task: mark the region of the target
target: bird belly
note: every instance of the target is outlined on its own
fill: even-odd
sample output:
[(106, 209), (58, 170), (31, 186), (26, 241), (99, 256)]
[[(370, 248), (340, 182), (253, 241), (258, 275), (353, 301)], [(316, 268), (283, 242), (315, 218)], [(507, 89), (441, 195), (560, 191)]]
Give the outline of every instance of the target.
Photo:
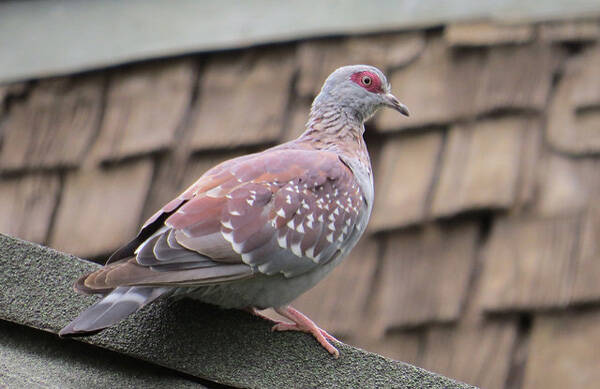
[(181, 297), (187, 297), (225, 308), (234, 308), (239, 309), (249, 307), (255, 307), (261, 309), (288, 305), (294, 299), (312, 287), (326, 276), (342, 260), (345, 255), (340, 255), (336, 258), (323, 266), (316, 266), (315, 269), (295, 277), (289, 278), (280, 273), (273, 275), (258, 274), (252, 278), (226, 283), (193, 288), (182, 288), (174, 294)]

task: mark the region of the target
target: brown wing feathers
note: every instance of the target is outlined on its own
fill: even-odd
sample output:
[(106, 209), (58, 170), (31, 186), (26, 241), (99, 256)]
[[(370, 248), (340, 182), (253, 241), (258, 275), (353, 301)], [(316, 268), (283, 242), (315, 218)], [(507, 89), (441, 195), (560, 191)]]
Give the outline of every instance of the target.
[(300, 274), (331, 258), (351, 232), (362, 201), (360, 192), (349, 169), (332, 153), (297, 150), (278, 150), (226, 162), (213, 169), (149, 220), (135, 239), (111, 257), (106, 267), (79, 281), (75, 287), (86, 293), (96, 290), (104, 291), (122, 285), (168, 285), (207, 284), (252, 276), (255, 271), (270, 274), (281, 272), (290, 277)]

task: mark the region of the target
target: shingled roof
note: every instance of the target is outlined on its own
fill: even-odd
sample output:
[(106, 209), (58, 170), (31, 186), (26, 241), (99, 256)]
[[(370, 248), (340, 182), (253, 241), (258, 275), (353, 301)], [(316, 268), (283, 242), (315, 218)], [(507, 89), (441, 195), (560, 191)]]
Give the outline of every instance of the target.
[[(588, 18), (505, 25), (480, 21), (372, 35), (318, 39), (218, 53), (199, 54), (99, 70), (76, 75), (14, 83), (0, 87), (0, 135), (0, 231), (87, 258), (100, 259), (135, 234), (140, 222), (214, 163), (289, 139), (302, 131), (311, 100), (326, 75), (340, 65), (365, 62), (381, 66), (390, 77), (395, 93), (412, 111), (409, 121), (385, 111), (368, 124), (367, 139), (375, 168), (376, 202), (368, 232), (351, 255), (330, 277), (298, 299), (296, 306), (348, 343), (486, 388), (538, 388), (589, 387), (600, 380), (599, 328), (600, 302), (600, 73), (600, 19)], [(65, 295), (70, 312), (83, 305), (78, 298)]]

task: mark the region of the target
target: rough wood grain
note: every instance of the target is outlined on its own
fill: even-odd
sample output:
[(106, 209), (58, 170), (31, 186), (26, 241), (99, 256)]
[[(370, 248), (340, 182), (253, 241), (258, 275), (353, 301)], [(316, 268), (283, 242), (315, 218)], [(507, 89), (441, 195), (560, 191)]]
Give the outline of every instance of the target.
[(547, 152), (543, 154), (537, 174), (537, 197), (532, 209), (535, 215), (544, 217), (549, 216), (571, 215), (585, 212), (589, 204), (597, 199), (600, 194), (600, 176), (598, 172), (600, 168), (600, 160), (596, 158), (571, 158), (553, 153)]
[(483, 270), (482, 295), (483, 306), (486, 310), (507, 311), (564, 307), (577, 301), (577, 297), (573, 293), (577, 273), (590, 271), (598, 273), (597, 264), (582, 260), (581, 256), (580, 239), (583, 221), (579, 215), (539, 219), (523, 217), (511, 217), (501, 218), (495, 222), (486, 252)]
[(598, 349), (598, 342), (600, 342), (600, 312), (596, 309), (585, 312), (576, 312), (566, 311), (559, 314), (536, 316), (533, 326), (523, 386), (524, 389), (545, 388), (549, 389), (570, 388), (595, 388), (600, 380), (600, 353)]
[(422, 55), (409, 65), (391, 74), (391, 84), (400, 87), (402, 100), (409, 108), (413, 114), (410, 120), (402, 120), (390, 111), (383, 111), (377, 120), (377, 128), (386, 131), (412, 127), (420, 127), (432, 124), (445, 124), (455, 120), (504, 110), (517, 111), (541, 111), (545, 106), (552, 80), (553, 73), (565, 54), (561, 50), (548, 44), (533, 43), (528, 45), (494, 47), (493, 49), (463, 50), (455, 50), (448, 46), (444, 40), (434, 37), (429, 41)]
[(564, 74), (557, 87), (549, 107), (548, 122), (546, 136), (552, 147), (563, 152), (579, 155), (600, 152), (600, 127), (599, 123), (600, 117), (600, 43), (585, 51), (582, 55), (570, 58), (565, 67)]
[(200, 94), (197, 106), (192, 118), (193, 135), (191, 142), (194, 149), (228, 148), (236, 146), (261, 144), (273, 142), (278, 138), (283, 129), (286, 108), (289, 96), (292, 77), (295, 67), (293, 52), (290, 48), (281, 48), (266, 50), (256, 50), (247, 52), (241, 56), (237, 54), (223, 55), (209, 59), (200, 79)]
[(183, 119), (192, 93), (195, 68), (194, 61), (187, 59), (132, 66), (124, 70), (116, 70), (110, 76), (106, 107), (99, 137), (93, 146), (91, 158), (103, 160), (122, 159), (130, 156), (153, 152), (170, 147), (175, 140), (175, 132)]
[(53, 211), (56, 205), (60, 189), (60, 181), (58, 176), (54, 174), (29, 174), (29, 175), (0, 179), (0, 232), (24, 239), (40, 243), (44, 243), (47, 237)]
[[(469, 116), (474, 113), (474, 99), (477, 92), (476, 86), (480, 83), (485, 59), (485, 51), (473, 51), (453, 53), (444, 40), (435, 36), (429, 40), (422, 54), (407, 66), (388, 74), (391, 84), (402, 92), (396, 94), (409, 108), (411, 112), (411, 120), (401, 120), (396, 113), (390, 110), (384, 110), (376, 119), (377, 128), (384, 131), (391, 131), (409, 127), (420, 127), (433, 124), (444, 124), (461, 117)], [(469, 79), (468, 83), (463, 81)]]
[(451, 46), (458, 47), (469, 47), (490, 46), (504, 44), (520, 44), (530, 42), (534, 36), (534, 27), (530, 25), (501, 24), (492, 22), (479, 21), (477, 22), (466, 22), (450, 24), (444, 29), (444, 38)]
[(461, 381), (470, 382), (479, 387), (493, 389), (503, 389), (507, 376), (516, 335), (516, 322), (507, 320), (493, 320), (474, 325), (455, 326), (449, 327), (435, 326), (428, 330), (421, 365), (440, 374), (447, 375)]
[(539, 25), (538, 33), (541, 40), (553, 42), (581, 42), (592, 41), (600, 39), (600, 24), (595, 20), (566, 20), (562, 21), (546, 22)]
[(149, 159), (120, 165), (109, 169), (95, 169), (77, 171), (68, 173), (56, 218), (56, 222), (49, 241), (50, 246), (81, 256), (96, 256), (108, 254), (130, 240), (137, 232), (144, 203), (150, 183), (153, 166)]
[(516, 200), (519, 178), (532, 170), (529, 154), (534, 151), (528, 141), (531, 132), (538, 133), (540, 126), (539, 121), (515, 116), (509, 116), (498, 119), (488, 119), (465, 125), (456, 125), (451, 128), (443, 155), (440, 180), (435, 188), (431, 213), (436, 216), (446, 216), (467, 210), (486, 208), (509, 208)]
[(389, 235), (379, 280), (379, 290), (375, 301), (377, 314), (373, 324), (375, 333), (381, 333), (387, 329), (397, 327), (407, 327), (419, 325), (429, 322), (448, 322), (459, 318), (461, 306), (466, 296), (468, 283), (474, 262), (475, 247), (477, 236), (477, 224), (470, 222), (465, 222), (449, 228), (431, 224), (422, 230), (399, 232)]
[(103, 75), (98, 73), (90, 75), (65, 77), (39, 81), (26, 97), (14, 102), (5, 114), (5, 120), (2, 124), (3, 141), (0, 152), (0, 170), (5, 171), (40, 168), (63, 167), (72, 167), (79, 164), (88, 148), (98, 129), (103, 97)]
[(438, 131), (427, 132), (389, 138), (384, 144), (377, 163), (378, 168), (375, 174), (375, 183), (376, 191), (373, 214), (368, 228), (372, 231), (391, 229), (421, 222), (425, 216), (427, 195), (435, 175), (437, 161), (442, 145), (442, 134)]

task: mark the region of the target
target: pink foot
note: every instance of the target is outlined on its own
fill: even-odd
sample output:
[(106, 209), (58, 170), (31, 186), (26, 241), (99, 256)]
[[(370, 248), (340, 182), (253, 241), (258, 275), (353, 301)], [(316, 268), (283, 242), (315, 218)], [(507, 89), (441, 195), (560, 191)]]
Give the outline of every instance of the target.
[(339, 351), (328, 341), (338, 341), (337, 339), (325, 331), (321, 329), (310, 319), (300, 312), (289, 306), (285, 307), (275, 308), (276, 312), (281, 315), (292, 321), (293, 323), (279, 322), (272, 327), (272, 331), (299, 331), (308, 333), (313, 335), (318, 342), (331, 354), (337, 359), (339, 356)]

